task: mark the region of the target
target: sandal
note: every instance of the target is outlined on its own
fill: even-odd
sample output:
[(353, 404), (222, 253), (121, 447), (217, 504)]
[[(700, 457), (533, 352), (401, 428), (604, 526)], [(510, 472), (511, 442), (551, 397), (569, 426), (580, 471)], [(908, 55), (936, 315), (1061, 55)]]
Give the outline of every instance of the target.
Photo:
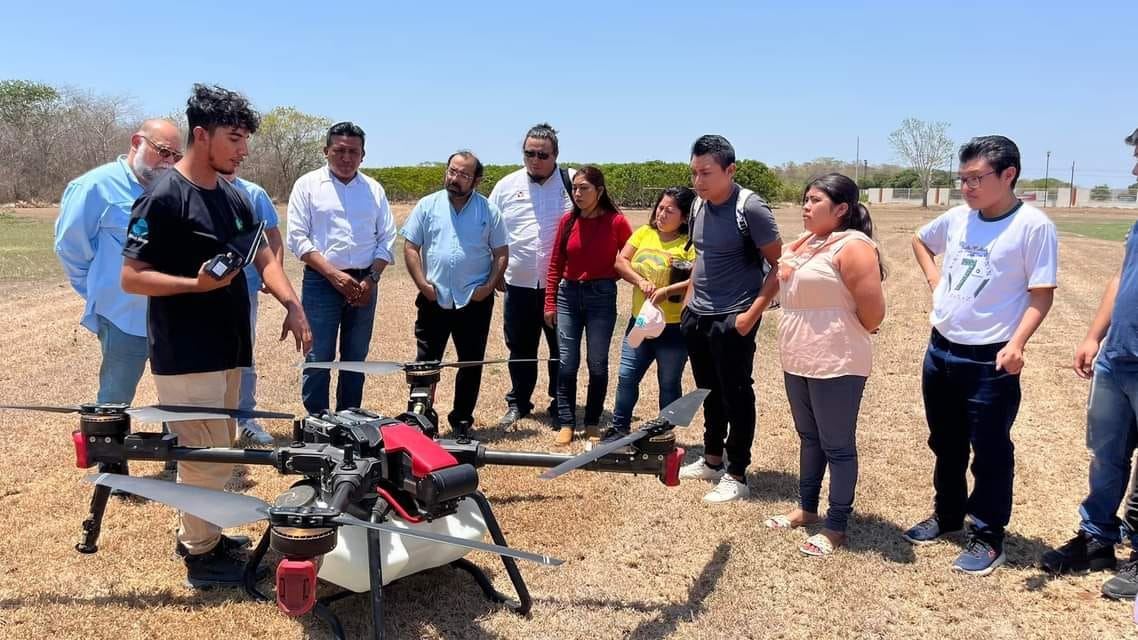
[(766, 519), (763, 523), (765, 527), (772, 529), (785, 530), (793, 529), (804, 526), (809, 526), (815, 524), (819, 521), (817, 517), (813, 519), (808, 519), (796, 524), (791, 519), (787, 514), (780, 514)]
[(810, 536), (799, 548), (800, 552), (806, 555), (818, 557), (831, 555), (836, 548), (833, 542), (827, 537), (821, 533)]
[(771, 529), (779, 529), (783, 530), (796, 528), (788, 516), (780, 514), (767, 519), (763, 522), (764, 526)]

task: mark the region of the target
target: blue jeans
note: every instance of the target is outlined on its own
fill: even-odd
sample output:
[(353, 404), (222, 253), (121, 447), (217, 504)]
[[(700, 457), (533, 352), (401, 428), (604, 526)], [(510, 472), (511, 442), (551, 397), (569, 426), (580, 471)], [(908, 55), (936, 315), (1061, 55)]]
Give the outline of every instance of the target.
[(824, 526), (831, 531), (845, 532), (852, 509), (858, 473), (858, 458), (856, 444), (856, 423), (866, 380), (864, 376), (846, 375), (828, 379), (808, 378), (784, 372), (784, 382), (794, 424), (800, 439), (800, 508), (807, 513), (817, 513), (822, 482), (827, 466), (830, 472), (829, 505)]
[[(935, 456), (934, 478), (935, 508), (943, 530), (959, 528), (966, 514), (981, 521), (989, 528), (1001, 535), (1009, 521), (1013, 502), (1014, 447), (1010, 434), (1021, 400), (1020, 376), (995, 370), (995, 356), (1005, 343), (975, 346), (951, 343), (934, 330), (928, 346), (923, 366), (922, 387), (926, 416), (930, 431), (928, 444)], [(973, 491), (968, 493), (966, 472), (972, 457)]]
[[(257, 378), (254, 353), (254, 359), (251, 366), (241, 368), (239, 409), (252, 410), (256, 408), (256, 390)], [(251, 344), (255, 345), (258, 309), (260, 291), (255, 291), (249, 294), (250, 302), (250, 320)]]
[(132, 403), (148, 357), (148, 338), (126, 334), (106, 318), (96, 315), (97, 333), (100, 343), (102, 358), (99, 374), (99, 386), (97, 403)]
[[(337, 335), (339, 339), (339, 361), (361, 361), (366, 359), (369, 350), (376, 307), (377, 289), (373, 287), (371, 299), (362, 307), (353, 306), (322, 276), (310, 268), (305, 267), (302, 284), (302, 304), (313, 335), (312, 349), (306, 358), (308, 362), (337, 360)], [(302, 402), (307, 412), (315, 414), (329, 410), (329, 393), (330, 371), (323, 369), (304, 369), (302, 376)], [(361, 407), (364, 375), (360, 373), (340, 371), (338, 375), (335, 410)]]
[(557, 331), (560, 356), (557, 387), (558, 425), (564, 427), (576, 427), (575, 411), (577, 378), (580, 362), (580, 350), (583, 333), (587, 341), (586, 358), (589, 375), (584, 421), (587, 426), (599, 424), (603, 409), (608, 381), (608, 354), (616, 320), (616, 304), (617, 290), (615, 281), (609, 280), (578, 281), (562, 280), (557, 293)]
[(666, 325), (661, 335), (653, 339), (645, 339), (637, 348), (629, 345), (627, 336), (636, 321), (634, 317), (629, 320), (622, 345), (612, 425), (615, 429), (625, 432), (629, 432), (633, 411), (639, 399), (639, 385), (651, 364), (656, 361), (659, 390), (659, 407), (662, 409), (682, 395), (681, 381), (688, 355), (686, 341), (678, 323)]
[(1101, 356), (1095, 364), (1087, 411), (1087, 445), (1092, 454), (1089, 471), (1089, 493), (1080, 507), (1081, 529), (1101, 540), (1116, 543), (1126, 534), (1134, 548), (1138, 550), (1138, 532), (1133, 531), (1136, 523), (1122, 524), (1116, 514), (1119, 506), (1126, 493), (1131, 471), (1131, 461), (1138, 439), (1135, 416), (1138, 411), (1138, 364), (1112, 363)]

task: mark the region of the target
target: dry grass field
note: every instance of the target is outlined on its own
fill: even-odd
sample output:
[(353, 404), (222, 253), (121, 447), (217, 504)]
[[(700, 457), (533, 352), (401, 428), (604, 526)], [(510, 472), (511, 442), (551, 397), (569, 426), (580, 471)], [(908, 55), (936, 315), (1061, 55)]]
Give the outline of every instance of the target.
[[(887, 265), (888, 318), (876, 340), (876, 362), (862, 407), (859, 432), (861, 470), (849, 545), (828, 559), (802, 557), (796, 548), (809, 531), (772, 532), (760, 522), (795, 505), (799, 443), (790, 420), (774, 343), (775, 315), (762, 324), (754, 373), (760, 414), (750, 473), (751, 500), (712, 506), (699, 499), (711, 486), (692, 482), (670, 490), (651, 478), (578, 472), (548, 483), (528, 468), (484, 468), (481, 480), (512, 545), (567, 559), (559, 569), (523, 566), (536, 605), (525, 619), (487, 601), (467, 575), (446, 568), (413, 576), (386, 589), (387, 633), (395, 638), (1109, 638), (1136, 637), (1131, 606), (1099, 597), (1103, 574), (1052, 579), (1036, 567), (1041, 552), (1071, 536), (1088, 480), (1083, 418), (1088, 386), (1070, 371), (1072, 355), (1124, 250), (1118, 232), (1134, 219), (1134, 212), (1056, 210), (1053, 215), (1062, 228), (1060, 286), (1055, 307), (1027, 351), (1023, 404), (1016, 426), (1017, 472), (1007, 565), (986, 579), (950, 573), (960, 540), (915, 549), (901, 538), (902, 530), (931, 511), (931, 459), (919, 388), (919, 368), (928, 332), (930, 296), (910, 256), (909, 237), (935, 210), (878, 207), (873, 212)], [(328, 638), (326, 627), (310, 616), (293, 620), (235, 590), (197, 593), (182, 586), (183, 568), (172, 557), (174, 512), (159, 504), (112, 501), (106, 513), (99, 553), (84, 557), (73, 550), (92, 489), (72, 462), (73, 417), (0, 412), (0, 636), (7, 638)], [(52, 210), (10, 212), (0, 217), (0, 402), (73, 403), (94, 399), (99, 358), (96, 338), (77, 324), (83, 304), (65, 282), (49, 250)], [(284, 314), (274, 303), (262, 303), (257, 349), (261, 407), (300, 412), (297, 353), (274, 339)], [(371, 357), (378, 359), (413, 359), (413, 284), (399, 264), (382, 279)], [(541, 412), (507, 433), (495, 428), (509, 383), (505, 368), (486, 368), (477, 415), (479, 437), (495, 448), (553, 450), (553, 434)], [(405, 390), (399, 378), (373, 378), (364, 391), (368, 407), (392, 415), (405, 408)], [(269, 469), (250, 468), (232, 486), (271, 501), (292, 482)], [(333, 605), (352, 638), (371, 633), (366, 598), (354, 597)], [(499, 297), (487, 350), (488, 357), (505, 357)], [(657, 399), (653, 375), (648, 375), (637, 414), (652, 417)], [(495, 557), (473, 553), (504, 591), (510, 585)], [(796, 209), (776, 212), (787, 239), (802, 229)], [(677, 436), (685, 446), (699, 449), (702, 416)], [(620, 340), (613, 338), (608, 405), (611, 409)], [(157, 400), (148, 375), (137, 393), (138, 405)], [(444, 374), (438, 406), (449, 407), (451, 374)], [(157, 475), (158, 463), (132, 463), (137, 474)], [(631, 288), (621, 285), (620, 310), (626, 319)], [(268, 426), (283, 442), (290, 425), (279, 421)], [(295, 283), (299, 262), (287, 260)]]

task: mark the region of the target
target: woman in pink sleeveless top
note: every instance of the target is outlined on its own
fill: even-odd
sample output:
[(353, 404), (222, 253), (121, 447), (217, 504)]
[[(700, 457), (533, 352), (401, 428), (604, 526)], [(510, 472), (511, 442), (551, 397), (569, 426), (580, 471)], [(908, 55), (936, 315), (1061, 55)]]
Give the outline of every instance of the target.
[(786, 529), (817, 523), (821, 484), (827, 465), (830, 470), (829, 508), (821, 532), (808, 538), (798, 549), (807, 555), (828, 555), (844, 542), (857, 479), (856, 422), (865, 383), (872, 366), (872, 334), (886, 314), (882, 282), (884, 276), (868, 210), (858, 202), (859, 189), (852, 179), (836, 173), (815, 178), (803, 191), (803, 219), (806, 233), (785, 247), (779, 265), (781, 316), (777, 333), (788, 399), (800, 442), (800, 508), (764, 521), (769, 528)]

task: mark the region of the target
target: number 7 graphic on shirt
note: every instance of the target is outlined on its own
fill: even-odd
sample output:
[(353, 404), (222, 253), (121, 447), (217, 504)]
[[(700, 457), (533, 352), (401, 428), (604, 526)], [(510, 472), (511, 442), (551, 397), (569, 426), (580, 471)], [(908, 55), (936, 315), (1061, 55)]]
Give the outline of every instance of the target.
[[(977, 261), (972, 258), (961, 258), (961, 264), (967, 267), (967, 270), (954, 288), (954, 290), (959, 291), (974, 271), (977, 265)], [(973, 298), (979, 295), (979, 294), (991, 279), (984, 279), (972, 295)]]

